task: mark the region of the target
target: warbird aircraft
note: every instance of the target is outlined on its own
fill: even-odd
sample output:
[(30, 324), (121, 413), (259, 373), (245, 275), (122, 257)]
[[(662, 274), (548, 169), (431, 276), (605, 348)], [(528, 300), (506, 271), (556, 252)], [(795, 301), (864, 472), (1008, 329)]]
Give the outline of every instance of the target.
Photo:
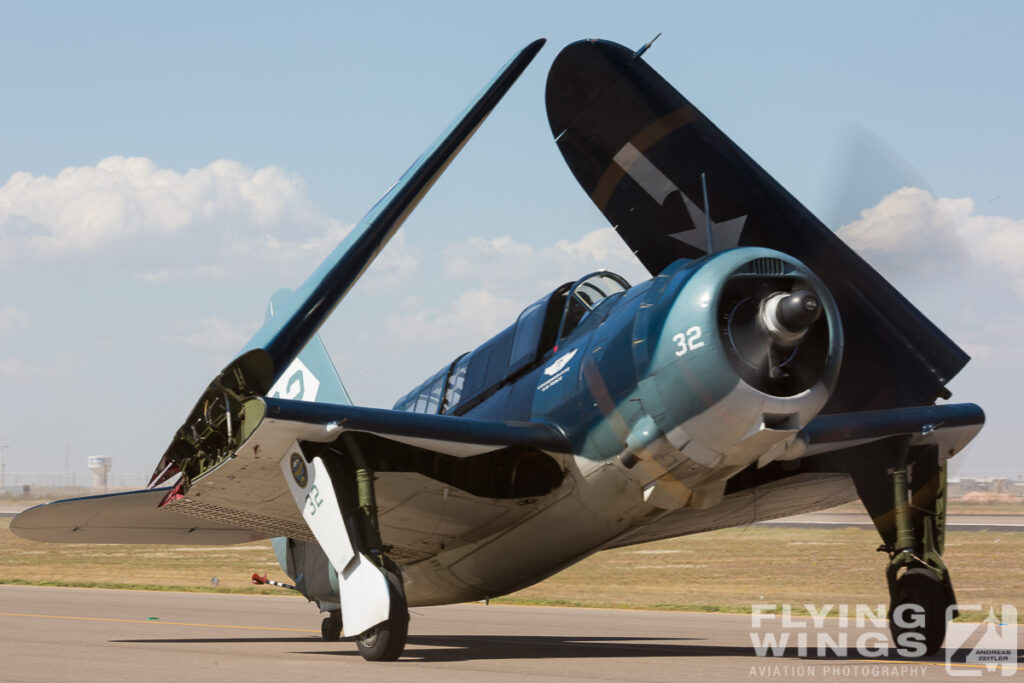
[(582, 187), (653, 276), (635, 285), (608, 271), (586, 274), (532, 303), (502, 332), (446, 365), (387, 410), (353, 406), (315, 333), (544, 43), (540, 39), (518, 53), (297, 290), (274, 296), (265, 324), (207, 388), (174, 436), (147, 490), (55, 502), (21, 513), (10, 527), (22, 537), (46, 541), (112, 543), (232, 543), (272, 537), (283, 569), (323, 613), (323, 638), (336, 641), (344, 628), (367, 660), (395, 660), (407, 642), (408, 607), (476, 600), (503, 595), (541, 580), (597, 551), (825, 508), (861, 497), (884, 541), (893, 635), (906, 656), (939, 649), (954, 591), (943, 559), (946, 461), (979, 432), (985, 416), (975, 404), (948, 404), (945, 385), (969, 360), (961, 350), (652, 69), (637, 52), (604, 40), (571, 43), (555, 58), (546, 86), (546, 107), (554, 140)]

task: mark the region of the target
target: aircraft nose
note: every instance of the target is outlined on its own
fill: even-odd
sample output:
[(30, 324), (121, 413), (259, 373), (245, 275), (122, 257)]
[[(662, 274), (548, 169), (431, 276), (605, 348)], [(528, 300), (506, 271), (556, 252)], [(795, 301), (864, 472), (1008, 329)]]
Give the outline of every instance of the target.
[(807, 331), (820, 317), (822, 309), (821, 302), (815, 293), (802, 289), (791, 293), (784, 292), (775, 292), (765, 297), (759, 306), (758, 327), (770, 337), (774, 343), (786, 346), (792, 346), (799, 343)]
[(823, 377), (829, 362), (832, 346), (826, 312), (829, 294), (822, 285), (805, 278), (741, 273), (724, 284), (719, 309), (719, 332), (730, 361), (742, 379), (764, 392), (774, 395), (793, 395), (812, 386)]
[(779, 303), (776, 311), (779, 323), (790, 331), (797, 332), (804, 330), (814, 323), (821, 315), (821, 304), (818, 298), (812, 292), (805, 290), (800, 290), (786, 297)]

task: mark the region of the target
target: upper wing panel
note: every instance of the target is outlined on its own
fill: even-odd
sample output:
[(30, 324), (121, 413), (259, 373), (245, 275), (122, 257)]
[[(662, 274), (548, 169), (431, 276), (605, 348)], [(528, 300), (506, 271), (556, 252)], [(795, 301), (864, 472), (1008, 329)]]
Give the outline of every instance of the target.
[[(656, 274), (675, 259), (700, 257), (708, 251), (707, 236), (709, 221), (715, 250), (744, 245), (766, 246), (791, 254), (805, 263), (826, 283), (840, 307), (846, 340), (842, 373), (826, 412), (840, 412), (931, 403), (968, 360), (968, 356), (656, 72), (626, 47), (605, 41), (582, 41), (570, 45), (558, 55), (549, 74), (546, 95), (549, 121), (560, 151), (585, 191), (650, 271)], [(705, 215), (703, 175), (705, 179), (710, 217)]]
[(551, 453), (571, 454), (571, 448), (564, 434), (556, 427), (546, 424), (476, 419), (463, 417), (406, 412), (357, 406), (336, 405), (267, 398), (263, 399), (267, 418), (371, 434), (441, 453), (458, 457), (470, 456), (510, 446), (526, 447)]

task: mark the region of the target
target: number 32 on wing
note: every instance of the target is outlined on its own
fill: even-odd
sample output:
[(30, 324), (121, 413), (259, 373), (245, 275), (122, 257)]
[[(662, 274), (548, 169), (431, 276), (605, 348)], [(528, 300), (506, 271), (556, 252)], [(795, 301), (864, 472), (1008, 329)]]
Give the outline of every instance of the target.
[(683, 356), (689, 351), (693, 351), (704, 346), (705, 342), (701, 340), (702, 330), (700, 326), (693, 326), (686, 330), (685, 333), (681, 332), (677, 334), (673, 337), (673, 341), (677, 344), (678, 348), (675, 352), (675, 356)]

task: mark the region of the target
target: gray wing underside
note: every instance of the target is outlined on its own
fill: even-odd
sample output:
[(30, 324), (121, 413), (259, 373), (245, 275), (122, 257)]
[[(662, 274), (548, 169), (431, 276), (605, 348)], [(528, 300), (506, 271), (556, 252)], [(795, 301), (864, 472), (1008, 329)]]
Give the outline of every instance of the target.
[[(394, 450), (409, 449), (419, 454), (464, 459), (512, 447), (527, 447), (564, 457), (569, 449), (560, 432), (544, 425), (480, 420), (266, 398), (267, 417), (234, 456), (196, 479), (188, 491), (159, 507), (171, 489), (164, 488), (59, 501), (28, 510), (12, 520), (11, 530), (20, 536), (37, 541), (90, 543), (231, 544), (282, 536), (315, 542), (281, 473), (280, 461), (295, 443), (327, 443), (348, 430), (359, 439), (385, 440)], [(376, 488), (382, 535), (396, 561), (407, 562), (427, 557), (442, 549), (477, 541), (510, 526), (536, 511), (536, 500), (475, 495), (443, 481), (412, 471), (377, 471)]]
[(267, 538), (268, 534), (241, 527), (197, 518), (157, 506), (170, 489), (156, 489), (115, 493), (57, 501), (34, 507), (19, 514), (11, 521), (10, 530), (19, 536), (36, 541), (71, 543), (129, 544), (224, 545), (250, 542)]
[(958, 452), (970, 442), (983, 426), (985, 417), (981, 408), (974, 404), (943, 404), (938, 405), (821, 415), (813, 419), (797, 436), (795, 443), (781, 459), (792, 459), (828, 453), (894, 437), (907, 437), (913, 447), (935, 446), (942, 461)]
[[(528, 448), (563, 459), (570, 450), (560, 432), (544, 425), (491, 421), (265, 398), (268, 415), (235, 456), (196, 480), (186, 495), (166, 505), (188, 514), (315, 542), (281, 474), (280, 461), (297, 442), (309, 448), (318, 443), (329, 444), (347, 430), (365, 443), (373, 438), (395, 452), (406, 450), (424, 457), (440, 456), (457, 460), (468, 459), (509, 448)], [(542, 496), (517, 498), (480, 495), (417, 471), (376, 471), (375, 486), (382, 537), (395, 560), (406, 562), (426, 557), (441, 549), (476, 541), (509, 526), (535, 511)]]
[(607, 549), (726, 528), (744, 526), (767, 520), (826, 509), (855, 500), (859, 496), (849, 471), (856, 468), (859, 455), (858, 446), (893, 438), (907, 438), (911, 447), (935, 447), (943, 461), (963, 448), (981, 430), (985, 413), (975, 404), (942, 404), (944, 405), (869, 411), (819, 416), (797, 435), (788, 450), (775, 459), (790, 460), (828, 456), (829, 465), (787, 475), (785, 466), (768, 465), (770, 460), (754, 466), (764, 477), (753, 477), (747, 485), (739, 475), (731, 481), (723, 500), (711, 508), (700, 510), (686, 508), (669, 513), (649, 524), (627, 532), (607, 543)]

